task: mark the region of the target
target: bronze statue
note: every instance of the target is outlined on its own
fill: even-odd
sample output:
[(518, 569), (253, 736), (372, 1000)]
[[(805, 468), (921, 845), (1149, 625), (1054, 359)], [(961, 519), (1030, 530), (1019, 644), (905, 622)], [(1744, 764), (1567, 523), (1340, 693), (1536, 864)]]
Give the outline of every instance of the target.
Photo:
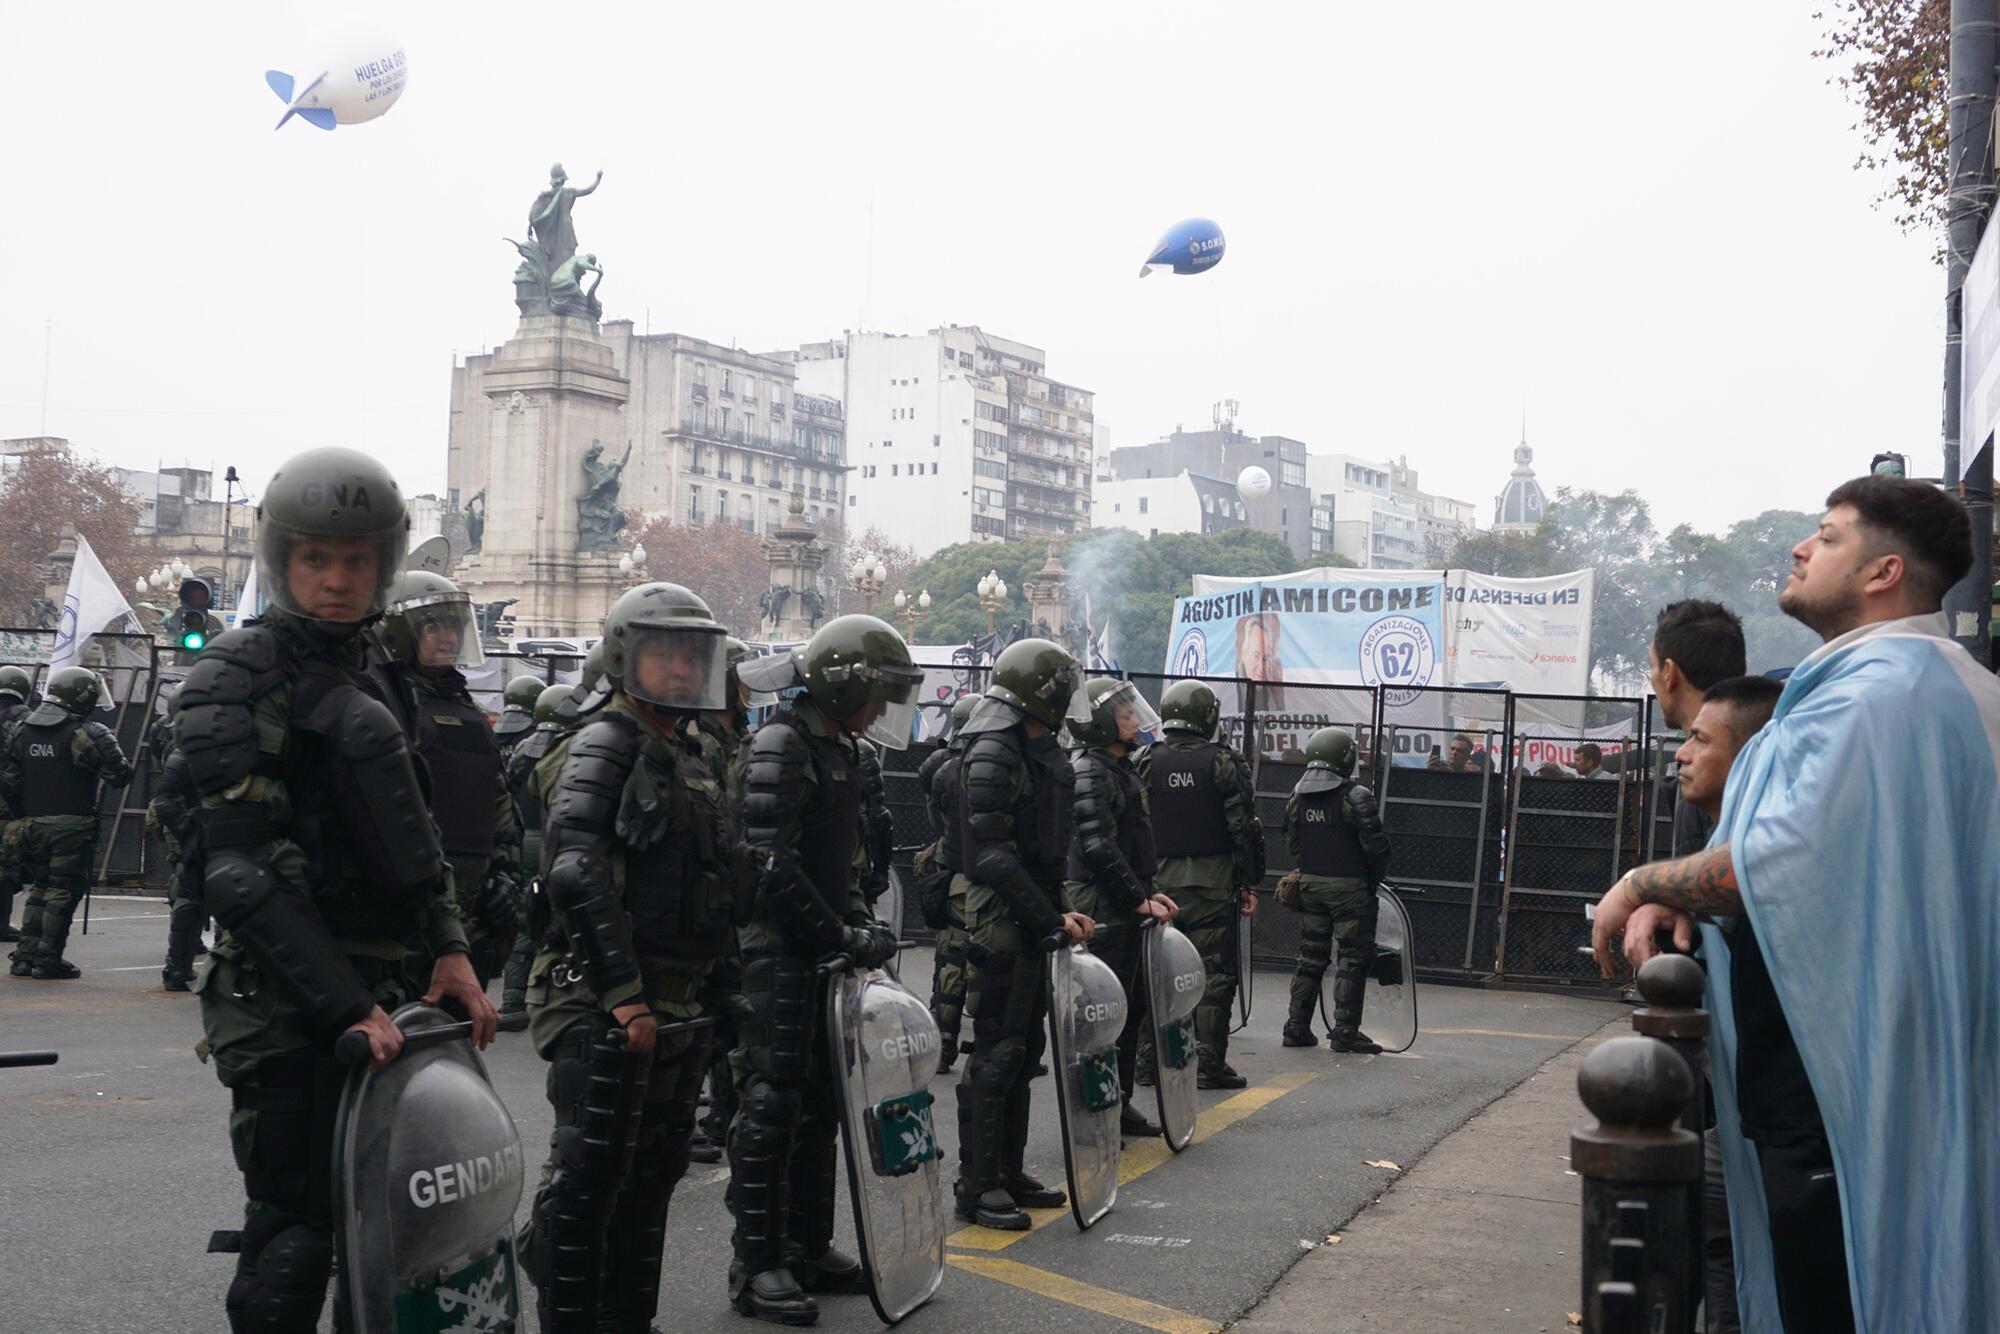
[[(570, 256), (555, 269), (549, 281), (549, 308), (553, 314), (581, 316), (595, 322), (601, 316), (601, 305), (594, 294), (604, 274), (593, 253)], [(595, 274), (587, 290), (580, 286), (585, 273)]]
[(553, 276), (561, 265), (576, 253), (577, 245), (572, 220), (573, 205), (577, 199), (590, 194), (602, 183), (601, 169), (590, 187), (579, 189), (567, 186), (567, 175), (559, 162), (551, 167), (549, 188), (539, 194), (531, 208), (528, 226), (541, 251), (544, 271)]
[(631, 446), (629, 442), (617, 463), (602, 463), (603, 444), (594, 440), (582, 460), (585, 487), (576, 502), (578, 517), (578, 552), (600, 552), (617, 550), (616, 534), (627, 524), (627, 516), (617, 504), (620, 475), (630, 456)]
[(467, 539), (464, 554), (476, 554), (480, 552), (484, 528), (486, 523), (485, 508), (485, 488), (480, 488), (464, 505), (462, 515), (465, 523)]

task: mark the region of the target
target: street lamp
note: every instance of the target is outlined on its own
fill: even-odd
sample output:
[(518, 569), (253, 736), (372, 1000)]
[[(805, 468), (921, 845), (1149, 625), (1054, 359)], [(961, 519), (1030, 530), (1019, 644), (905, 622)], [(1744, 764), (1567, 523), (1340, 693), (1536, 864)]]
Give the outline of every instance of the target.
[(152, 586), (148, 578), (144, 576), (135, 579), (134, 584), (135, 592), (140, 595), (146, 594)]
[(897, 613), (904, 621), (906, 627), (905, 638), (907, 642), (914, 643), (916, 626), (921, 616), (927, 612), (932, 604), (932, 600), (926, 589), (913, 599), (900, 589), (895, 595), (894, 603)]
[(1008, 594), (1008, 586), (995, 570), (989, 570), (988, 575), (979, 580), (976, 589), (980, 606), (988, 615), (988, 635), (995, 633), (995, 622), (998, 613), (1005, 605)]
[(872, 562), (864, 556), (856, 560), (849, 572), (850, 585), (863, 596), (867, 611), (872, 613), (874, 599), (881, 593), (886, 582), (888, 571), (885, 562), (878, 558)]
[[(647, 555), (642, 544), (635, 544), (629, 551), (621, 555), (617, 567), (622, 575), (632, 582), (643, 582), (648, 574), (645, 567)], [(636, 572), (637, 578), (633, 579)]]

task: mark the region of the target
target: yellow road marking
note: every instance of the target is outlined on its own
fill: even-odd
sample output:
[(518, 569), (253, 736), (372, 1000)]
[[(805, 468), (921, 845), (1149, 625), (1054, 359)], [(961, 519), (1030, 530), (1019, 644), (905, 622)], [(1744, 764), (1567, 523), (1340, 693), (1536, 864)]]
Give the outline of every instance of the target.
[(1575, 1035), (1488, 1029), (1482, 1028), (1434, 1028), (1419, 1030), (1424, 1035), (1468, 1035), (1569, 1042), (1577, 1041), (1586, 1035)]
[(951, 1265), (1056, 1301), (1168, 1334), (1216, 1334), (1222, 1327), (1219, 1323), (999, 1257), (952, 1255), (947, 1257)]
[[(1279, 1076), (1269, 1083), (1246, 1089), (1198, 1114), (1194, 1140), (1197, 1144), (1318, 1077), (1315, 1072), (1294, 1072)], [(1070, 1210), (1066, 1208), (1028, 1211), (1032, 1227), (1026, 1231), (1005, 1231), (973, 1225), (947, 1236), (947, 1246), (965, 1250), (994, 1251), (1003, 1250), (1053, 1222), (1070, 1217)], [(1162, 1139), (1148, 1139), (1121, 1152), (1119, 1182), (1121, 1187), (1175, 1156)]]

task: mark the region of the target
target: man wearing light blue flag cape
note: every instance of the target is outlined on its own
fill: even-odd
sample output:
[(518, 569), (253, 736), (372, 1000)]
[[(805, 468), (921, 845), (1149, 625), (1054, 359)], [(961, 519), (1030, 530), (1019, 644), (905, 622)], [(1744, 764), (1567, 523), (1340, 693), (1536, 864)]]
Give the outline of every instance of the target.
[(1706, 852), (1629, 872), (1597, 906), (1592, 942), (1608, 976), (1615, 936), (1636, 965), (1649, 952), (1653, 930), (1671, 927), (1681, 940), (1698, 914), (1713, 1023), (1708, 1055), (1732, 1213), (1742, 1328), (1750, 1332), (1854, 1329), (1875, 1334), (1991, 1328), (2000, 1289), (2000, 965), (2000, 682), (1946, 637), (1941, 596), (1970, 566), (1969, 524), (1959, 503), (1923, 482), (1865, 477), (1835, 490), (1818, 532), (1799, 545), (1779, 605), (1826, 640), (1790, 677), (1771, 723), (1744, 747), (1729, 778), (1719, 826)]

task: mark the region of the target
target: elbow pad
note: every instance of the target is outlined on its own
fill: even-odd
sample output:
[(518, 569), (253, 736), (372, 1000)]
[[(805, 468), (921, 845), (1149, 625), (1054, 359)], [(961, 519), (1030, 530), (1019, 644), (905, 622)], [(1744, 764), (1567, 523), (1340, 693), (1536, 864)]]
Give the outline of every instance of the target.
[(552, 827), (550, 834), (559, 840), (544, 884), (549, 903), (561, 922), (565, 936), (586, 967), (592, 988), (601, 993), (636, 979), (639, 974), (630, 924), (613, 888), (607, 853), (572, 834), (565, 840), (562, 831)]
[(281, 891), (274, 873), (266, 863), (226, 850), (210, 857), (202, 887), (207, 906), (219, 924), (245, 943), (260, 966), (277, 976), (319, 1029), (328, 1034), (337, 1033), (367, 1016), (376, 1002), (323, 926), (292, 894)]

